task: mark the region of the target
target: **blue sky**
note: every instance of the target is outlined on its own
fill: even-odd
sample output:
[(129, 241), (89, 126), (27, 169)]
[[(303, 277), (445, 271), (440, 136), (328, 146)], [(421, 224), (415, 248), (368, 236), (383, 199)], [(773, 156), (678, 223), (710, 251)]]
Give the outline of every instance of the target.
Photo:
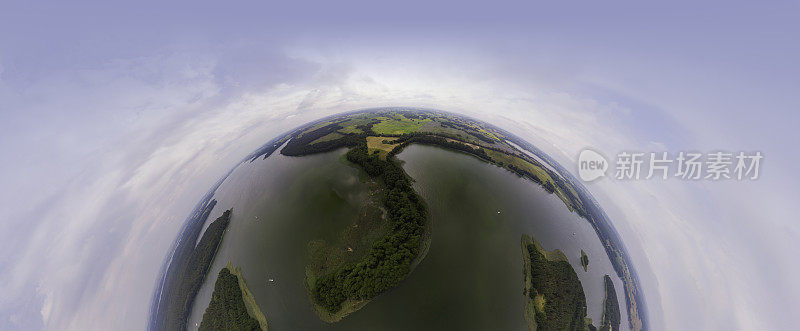
[(143, 329), (156, 272), (184, 217), (202, 194), (239, 159), (281, 131), (324, 115), (363, 107), (402, 105), (431, 107), (470, 114), (523, 135), (568, 167), (582, 148), (591, 147), (613, 156), (620, 150), (667, 151), (759, 150), (765, 154), (761, 178), (755, 182), (601, 181), (589, 186), (613, 218), (642, 276), (654, 329), (786, 329), (795, 324), (790, 313), (800, 302), (800, 288), (791, 278), (800, 271), (791, 253), (797, 250), (798, 180), (793, 172), (799, 159), (796, 150), (800, 81), (799, 4), (781, 1), (757, 4), (726, 2), (644, 4), (636, 2), (551, 4), (481, 3), (396, 3), (383, 6), (373, 2), (184, 4), (136, 3), (4, 4), (0, 14), (0, 147), (2, 151), (0, 205), (6, 211), (0, 222), (7, 230), (0, 232), (0, 319), (1, 329)]

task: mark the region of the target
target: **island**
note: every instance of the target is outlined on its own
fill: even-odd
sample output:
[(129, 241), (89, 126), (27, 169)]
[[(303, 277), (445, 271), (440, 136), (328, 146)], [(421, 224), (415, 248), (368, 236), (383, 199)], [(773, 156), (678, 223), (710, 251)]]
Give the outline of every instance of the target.
[(586, 318), (586, 301), (582, 285), (576, 273), (565, 256), (560, 250), (546, 251), (530, 236), (524, 234), (521, 241), (521, 246), (524, 264), (525, 285), (523, 293), (526, 297), (525, 317), (530, 330), (577, 330), (592, 329), (591, 320)]
[(216, 280), (211, 300), (203, 315), (199, 330), (203, 331), (220, 330), (240, 330), (244, 331), (267, 330), (267, 322), (264, 315), (257, 305), (242, 276), (241, 269), (228, 263), (226, 267), (221, 269)]
[(581, 260), (581, 265), (585, 272), (588, 272), (588, 267), (589, 261), (588, 257), (585, 252), (581, 249), (580, 255), (581, 253), (580, 262)]
[[(372, 179), (380, 182), (382, 207), (385, 211), (385, 234), (371, 243), (366, 243), (369, 248), (360, 260), (353, 263), (345, 263), (345, 259), (338, 259), (341, 263), (327, 263), (323, 266), (318, 265), (308, 265), (305, 281), (318, 315), (327, 322), (334, 322), (359, 309), (372, 298), (394, 287), (409, 274), (415, 261), (422, 249), (426, 230), (427, 213), (421, 199), (413, 189), (409, 178), (405, 173), (396, 159), (369, 152), (365, 138), (357, 134), (343, 135), (337, 139), (325, 139), (320, 142), (315, 142), (329, 135), (331, 130), (340, 127), (328, 125), (291, 140), (280, 153), (297, 156), (326, 151), (341, 144), (357, 144), (346, 153), (346, 159), (359, 167)], [(335, 250), (316, 249), (318, 257), (311, 259), (311, 264), (315, 261), (338, 261), (335, 259), (327, 259), (318, 255), (335, 254)], [(356, 129), (363, 131), (370, 130), (370, 126), (360, 125)], [(324, 144), (329, 147), (321, 148), (315, 144)], [(360, 237), (354, 241), (362, 241)]]
[(606, 331), (615, 330), (619, 330), (620, 320), (620, 313), (619, 306), (614, 285), (609, 275), (604, 275), (604, 284), (605, 294), (603, 302), (603, 316), (600, 330)]

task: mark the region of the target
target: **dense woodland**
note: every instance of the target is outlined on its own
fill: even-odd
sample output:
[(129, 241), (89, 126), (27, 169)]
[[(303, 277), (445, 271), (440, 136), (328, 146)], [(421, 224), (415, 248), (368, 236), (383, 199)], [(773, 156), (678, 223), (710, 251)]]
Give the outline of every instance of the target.
[(606, 274), (604, 277), (605, 295), (602, 322), (600, 330), (606, 331), (615, 330), (619, 330), (620, 321), (621, 319), (619, 306), (614, 285), (612, 279)]
[(199, 327), (201, 331), (223, 330), (240, 331), (252, 331), (261, 330), (258, 321), (249, 315), (242, 296), (242, 291), (239, 285), (237, 276), (232, 274), (226, 267), (220, 270), (209, 305), (203, 315), (202, 321)]
[(358, 134), (345, 134), (342, 138), (331, 140), (313, 143), (316, 140), (343, 128), (340, 123), (336, 122), (327, 125), (315, 130), (294, 136), (281, 151), (281, 154), (289, 156), (299, 156), (330, 151), (338, 148), (347, 147), (353, 147), (363, 142), (366, 135), (372, 133), (371, 124), (356, 126), (366, 133)]
[(584, 317), (586, 316), (586, 301), (582, 286), (572, 266), (565, 260), (550, 261), (537, 248), (534, 243), (527, 243), (526, 247), (530, 258), (530, 271), (532, 287), (527, 294), (532, 301), (538, 295), (542, 295), (544, 299), (544, 310), (535, 309), (535, 319), (538, 330), (583, 330), (585, 325)]
[(312, 291), (315, 302), (332, 313), (338, 312), (346, 300), (360, 301), (370, 299), (395, 286), (409, 274), (412, 261), (418, 256), (425, 227), (426, 213), (423, 203), (411, 186), (410, 180), (400, 166), (393, 160), (384, 160), (375, 155), (368, 155), (366, 144), (361, 143), (346, 154), (348, 160), (360, 166), (369, 176), (380, 178), (387, 188), (383, 202), (387, 211), (389, 231), (387, 235), (376, 242), (363, 260), (354, 264), (342, 266), (339, 270), (326, 274), (317, 280)]

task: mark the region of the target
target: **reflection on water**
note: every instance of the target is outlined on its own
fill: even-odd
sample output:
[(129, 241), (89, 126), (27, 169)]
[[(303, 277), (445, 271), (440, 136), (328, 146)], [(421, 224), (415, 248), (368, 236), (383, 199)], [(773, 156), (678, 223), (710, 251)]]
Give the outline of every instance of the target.
[[(603, 274), (615, 275), (595, 232), (586, 221), (569, 212), (558, 198), (544, 192), (541, 188), (506, 171), (466, 155), (425, 146), (411, 146), (399, 155), (416, 188), (428, 205), (433, 228), (433, 241), (428, 255), (408, 279), (392, 290), (376, 298), (363, 309), (332, 325), (320, 321), (313, 312), (303, 282), (307, 241), (326, 237), (351, 223), (368, 193), (367, 185), (359, 181), (357, 169), (341, 159), (345, 150), (293, 159), (276, 153), (266, 159), (242, 164), (217, 191), (218, 205), (212, 214), (216, 215), (226, 208), (234, 207), (233, 218), (207, 279), (197, 298), (188, 324), (192, 327), (199, 322), (210, 298), (217, 272), (230, 261), (242, 268), (245, 279), (273, 330), (296, 329), (398, 329), (522, 329), (525, 325), (520, 235), (524, 233), (531, 234), (547, 249), (562, 249), (576, 270), (587, 294), (588, 316), (599, 324), (602, 312)], [(588, 254), (590, 261), (588, 274), (581, 269), (579, 260), (581, 248)], [(621, 280), (613, 276), (619, 298), (623, 297)], [(622, 309), (622, 320), (627, 321), (626, 312)]]

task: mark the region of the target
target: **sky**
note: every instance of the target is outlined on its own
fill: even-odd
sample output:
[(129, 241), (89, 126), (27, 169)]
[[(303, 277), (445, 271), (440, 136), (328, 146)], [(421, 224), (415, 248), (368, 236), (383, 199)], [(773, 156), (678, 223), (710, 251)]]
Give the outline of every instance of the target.
[(606, 210), (621, 235), (641, 279), (653, 329), (792, 329), (794, 307), (800, 306), (800, 286), (793, 280), (800, 270), (796, 262), (800, 183), (793, 170), (800, 159), (796, 152), (800, 81), (799, 5), (795, 2), (746, 3), (730, 2), (608, 3), (444, 3), (308, 2), (207, 4), (202, 2), (163, 4), (141, 1), (133, 4), (91, 3), (3, 3), (0, 18), (0, 176), (0, 226), (0, 330), (143, 329), (160, 266), (185, 217), (205, 192), (243, 157), (277, 134), (322, 116), (367, 107), (394, 106), (428, 107), (466, 114), (500, 126), (532, 142), (572, 171), (579, 151), (589, 147), (611, 157), (622, 151), (761, 151), (764, 157), (758, 181), (617, 180), (606, 178), (586, 185)]

